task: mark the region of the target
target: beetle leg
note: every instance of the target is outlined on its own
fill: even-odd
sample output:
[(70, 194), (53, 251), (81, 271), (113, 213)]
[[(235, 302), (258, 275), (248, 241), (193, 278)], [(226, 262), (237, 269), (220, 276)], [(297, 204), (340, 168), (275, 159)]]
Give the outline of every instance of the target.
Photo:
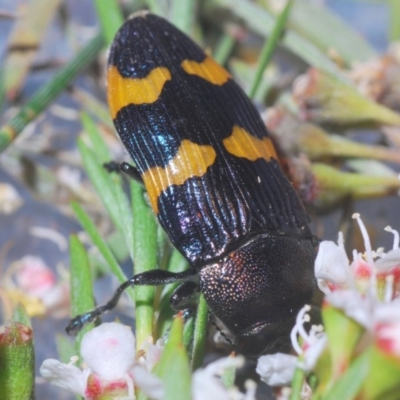
[(113, 161), (108, 161), (110, 162), (103, 163), (103, 168), (106, 169), (107, 172), (112, 173), (119, 173), (120, 171), (120, 163)]
[(157, 269), (148, 271), (135, 275), (130, 279), (120, 285), (116, 290), (112, 298), (105, 305), (99, 306), (85, 314), (79, 315), (72, 319), (66, 328), (66, 332), (71, 335), (77, 334), (84, 326), (96, 320), (101, 315), (113, 309), (117, 304), (121, 295), (128, 287), (138, 285), (147, 285), (154, 286), (167, 284), (186, 280), (198, 274), (194, 268), (178, 273), (173, 273), (168, 271)]
[(111, 162), (104, 163), (103, 166), (107, 171), (107, 172), (111, 173), (113, 172), (118, 173), (122, 172), (130, 178), (142, 184), (143, 184), (143, 181), (141, 176), (137, 168), (130, 164), (126, 162), (118, 163), (114, 161), (109, 161)]
[(199, 286), (196, 282), (190, 281), (186, 281), (181, 284), (175, 289), (170, 298), (170, 304), (173, 309), (177, 311), (189, 309), (193, 309), (197, 304), (194, 297), (200, 290)]
[(119, 166), (120, 171), (127, 175), (128, 176), (132, 179), (135, 180), (140, 183), (143, 184), (143, 180), (137, 168), (126, 162), (122, 162)]

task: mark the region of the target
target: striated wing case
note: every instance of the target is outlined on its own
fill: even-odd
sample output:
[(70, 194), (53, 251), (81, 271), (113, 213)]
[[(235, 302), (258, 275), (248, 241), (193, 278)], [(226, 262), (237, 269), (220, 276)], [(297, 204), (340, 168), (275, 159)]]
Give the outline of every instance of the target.
[(228, 253), (260, 232), (303, 238), (311, 238), (307, 222), (308, 218), (297, 195), (279, 167), (276, 154), (266, 129), (255, 107), (225, 69), (220, 66), (189, 38), (162, 18), (141, 12), (128, 20), (119, 31), (110, 52), (108, 71), (108, 100), (116, 128), (143, 178), (153, 210), (176, 248), (195, 266), (201, 266)]

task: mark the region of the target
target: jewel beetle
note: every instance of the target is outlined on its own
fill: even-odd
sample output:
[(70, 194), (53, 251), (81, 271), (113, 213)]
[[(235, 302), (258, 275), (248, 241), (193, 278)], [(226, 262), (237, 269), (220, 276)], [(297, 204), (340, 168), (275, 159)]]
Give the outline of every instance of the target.
[(203, 294), (212, 316), (223, 324), (234, 337), (234, 346), (245, 355), (254, 356), (267, 352), (286, 341), (298, 310), (311, 299), (315, 285), (313, 270), (315, 254), (315, 241), (308, 225), (309, 218), (296, 192), (281, 170), (273, 144), (257, 110), (229, 73), (188, 37), (164, 19), (146, 12), (138, 12), (126, 21), (118, 32), (110, 49), (107, 74), (107, 87), (109, 108), (117, 132), (134, 162), (134, 166), (124, 163), (120, 166), (127, 174), (140, 179), (147, 190), (150, 205), (173, 244), (189, 262), (189, 269), (179, 274), (157, 269), (136, 275), (119, 287), (109, 303), (72, 320), (66, 331), (73, 334), (84, 325), (115, 306), (122, 291), (130, 285), (161, 285), (180, 281), (170, 300), (174, 309), (182, 309), (199, 290)]

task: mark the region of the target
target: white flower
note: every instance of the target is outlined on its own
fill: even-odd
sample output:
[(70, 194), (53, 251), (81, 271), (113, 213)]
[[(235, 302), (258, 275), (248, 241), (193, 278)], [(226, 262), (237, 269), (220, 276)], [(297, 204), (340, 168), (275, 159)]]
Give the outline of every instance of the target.
[(125, 375), (133, 366), (135, 362), (135, 339), (130, 327), (115, 323), (104, 323), (86, 333), (82, 340), (81, 347), (81, 354), (86, 365), (97, 375), (101, 378), (112, 380), (117, 379)]
[(64, 364), (57, 360), (53, 359), (48, 359), (44, 361), (40, 368), (40, 374), (50, 383), (54, 385), (65, 389), (81, 396), (84, 397), (88, 377), (91, 371), (87, 369), (82, 371), (73, 364), (76, 360), (76, 358), (72, 358), (70, 364)]
[[(319, 357), (325, 348), (327, 343), (327, 339), (322, 327), (313, 325), (308, 333), (305, 329), (304, 323), (309, 322), (310, 318), (307, 312), (312, 308), (306, 304), (299, 312), (296, 318), (296, 322), (291, 332), (291, 339), (294, 350), (298, 353), (299, 357), (280, 353), (269, 355), (261, 356), (258, 361), (256, 371), (260, 376), (263, 381), (272, 386), (280, 386), (285, 385), (291, 382), (296, 367), (302, 368), (306, 371), (310, 371), (315, 365)], [(299, 337), (301, 340), (301, 345), (299, 342)]]
[(353, 319), (361, 325), (368, 329), (371, 328), (371, 312), (374, 306), (373, 301), (369, 296), (366, 296), (359, 292), (355, 290), (340, 290), (326, 295), (325, 299), (327, 302), (335, 307), (344, 311), (346, 315)]
[(193, 375), (192, 382), (192, 392), (194, 400), (207, 400), (211, 399), (226, 400), (254, 400), (255, 385), (249, 384), (247, 386), (247, 394), (240, 393), (236, 388), (227, 389), (220, 380), (221, 376), (224, 370), (228, 368), (241, 368), (244, 364), (244, 358), (239, 356), (236, 357), (225, 357), (211, 363), (204, 368), (196, 370)]
[(315, 275), (317, 279), (318, 285), (322, 291), (326, 294), (339, 287), (344, 286), (348, 283), (351, 278), (351, 272), (349, 266), (349, 261), (346, 254), (343, 243), (343, 236), (340, 231), (339, 236), (338, 245), (331, 241), (324, 241), (320, 243), (318, 254), (315, 261)]
[(385, 254), (381, 248), (373, 252), (367, 231), (358, 213), (353, 216), (357, 221), (364, 240), (365, 253), (358, 253), (355, 249), (353, 252), (353, 261), (350, 263), (344, 250), (343, 241), (343, 236), (339, 232), (339, 238), (338, 245), (332, 242), (327, 241), (323, 241), (320, 245), (315, 264), (315, 273), (320, 289), (327, 295), (337, 290), (354, 290), (377, 299), (380, 295), (377, 288), (382, 280), (385, 287), (384, 300), (389, 301), (398, 295), (394, 290), (398, 284), (400, 268), (400, 259), (399, 236), (398, 232), (389, 227), (385, 228), (386, 231), (391, 232), (394, 236), (393, 248)]
[[(134, 384), (142, 390), (148, 396), (155, 400), (163, 398), (163, 386), (160, 379), (151, 375), (145, 366), (146, 360), (141, 363), (135, 360), (135, 338), (130, 328), (119, 323), (104, 323), (85, 334), (81, 344), (81, 352), (83, 359), (83, 371), (72, 364), (64, 364), (56, 360), (45, 360), (40, 369), (41, 375), (51, 383), (80, 395), (93, 400), (105, 394), (114, 394), (122, 399), (135, 399)], [(157, 360), (154, 354), (150, 363), (153, 366)]]
[[(310, 317), (307, 313), (312, 308), (308, 305), (305, 305), (299, 312), (296, 318), (296, 322), (291, 332), (291, 340), (293, 348), (298, 354), (300, 356), (298, 361), (297, 366), (309, 372), (315, 365), (319, 357), (325, 348), (327, 343), (327, 339), (322, 326), (313, 325), (308, 333), (306, 331), (303, 324), (310, 321)], [(300, 345), (298, 338), (298, 336), (303, 341)]]
[(287, 354), (279, 353), (269, 355), (265, 355), (260, 357), (257, 362), (256, 372), (260, 375), (261, 380), (271, 386), (280, 386), (289, 384), (292, 380), (297, 361), (297, 357)]

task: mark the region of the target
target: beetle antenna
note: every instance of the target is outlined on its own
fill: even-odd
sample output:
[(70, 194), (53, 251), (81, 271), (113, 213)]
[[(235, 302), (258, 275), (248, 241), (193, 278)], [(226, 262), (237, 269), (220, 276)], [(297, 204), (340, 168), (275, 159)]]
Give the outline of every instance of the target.
[(212, 314), (209, 311), (208, 316), (209, 314), (209, 319), (211, 323), (221, 335), (235, 350), (237, 349), (230, 337), (228, 337), (226, 333), (218, 326)]
[(72, 319), (66, 328), (66, 332), (70, 335), (75, 335), (86, 325), (96, 320), (101, 315), (115, 308), (123, 291), (131, 286), (140, 285), (149, 285), (154, 286), (167, 284), (187, 280), (198, 274), (195, 268), (190, 268), (184, 271), (176, 273), (159, 269), (151, 270), (135, 275), (117, 288), (113, 296), (105, 305), (99, 306), (85, 314), (79, 315)]
[(101, 315), (106, 313), (116, 307), (121, 295), (128, 287), (133, 286), (135, 276), (120, 285), (116, 290), (112, 298), (104, 305), (99, 306), (92, 310), (84, 314), (79, 315), (72, 319), (66, 328), (67, 335), (75, 335), (86, 325), (94, 321)]

